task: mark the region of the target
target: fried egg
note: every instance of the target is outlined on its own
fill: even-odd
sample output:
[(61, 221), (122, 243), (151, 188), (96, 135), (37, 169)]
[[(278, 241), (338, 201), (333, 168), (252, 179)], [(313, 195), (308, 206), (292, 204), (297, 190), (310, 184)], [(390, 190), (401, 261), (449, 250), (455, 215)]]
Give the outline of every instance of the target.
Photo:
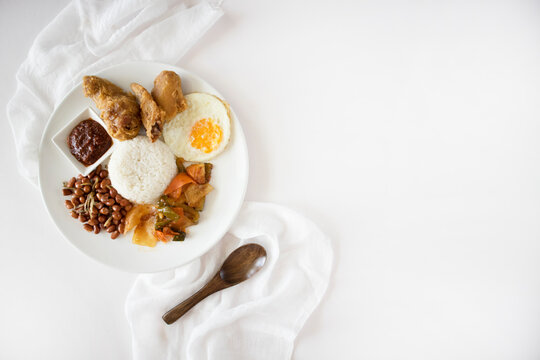
[(222, 152), (228, 144), (231, 134), (231, 121), (227, 105), (221, 100), (213, 95), (202, 93), (192, 93), (184, 96), (187, 103), (187, 109), (177, 115), (163, 126), (163, 135), (165, 142), (171, 149), (177, 157), (181, 157), (187, 161), (195, 161), (200, 162), (210, 160)]

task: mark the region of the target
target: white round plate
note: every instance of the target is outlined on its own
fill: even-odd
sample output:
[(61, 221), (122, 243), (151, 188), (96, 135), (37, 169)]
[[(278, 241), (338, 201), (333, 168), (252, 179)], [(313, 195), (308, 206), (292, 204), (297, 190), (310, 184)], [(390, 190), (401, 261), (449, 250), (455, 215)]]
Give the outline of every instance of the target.
[[(132, 232), (112, 240), (107, 233), (103, 232), (97, 235), (84, 230), (81, 223), (71, 217), (64, 204), (65, 200), (69, 198), (62, 195), (62, 182), (79, 174), (53, 143), (52, 138), (59, 130), (86, 108), (90, 107), (99, 113), (92, 100), (83, 96), (82, 82), (72, 90), (56, 108), (48, 122), (41, 141), (39, 156), (39, 183), (43, 200), (50, 215), (59, 230), (70, 243), (87, 255), (103, 263), (122, 270), (139, 273), (160, 271), (180, 266), (201, 256), (220, 240), (232, 224), (243, 202), (248, 178), (248, 156), (246, 143), (242, 129), (232, 109), (232, 129), (231, 140), (225, 151), (210, 161), (214, 165), (211, 182), (215, 189), (208, 196), (198, 224), (190, 228), (185, 241), (164, 243), (160, 242), (153, 248), (134, 245), (131, 241)], [(183, 93), (202, 92), (213, 94), (227, 101), (224, 97), (205, 81), (188, 71), (171, 65), (149, 62), (132, 62), (111, 67), (96, 74), (87, 74), (103, 77), (127, 90), (132, 82), (137, 82), (150, 91), (153, 87), (153, 80), (162, 70), (173, 70), (181, 76)]]

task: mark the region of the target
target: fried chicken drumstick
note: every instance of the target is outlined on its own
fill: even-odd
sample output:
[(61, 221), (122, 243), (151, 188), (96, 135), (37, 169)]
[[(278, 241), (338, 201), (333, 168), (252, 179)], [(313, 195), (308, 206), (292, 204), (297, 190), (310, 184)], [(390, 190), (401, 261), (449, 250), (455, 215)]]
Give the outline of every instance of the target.
[(83, 81), (84, 96), (92, 98), (96, 105), (101, 111), (100, 117), (105, 122), (109, 134), (113, 137), (119, 140), (126, 140), (134, 138), (138, 133), (140, 128), (141, 122), (140, 108), (133, 94), (127, 93), (121, 88), (107, 80), (96, 76), (84, 76)]
[(152, 91), (152, 95), (156, 102), (165, 112), (165, 122), (169, 121), (178, 113), (183, 111), (187, 108), (187, 104), (184, 98), (182, 90), (180, 77), (174, 71), (163, 71), (154, 79), (154, 87)]
[(160, 136), (163, 129), (165, 111), (159, 107), (150, 94), (144, 87), (136, 83), (132, 83), (130, 87), (139, 102), (141, 111), (142, 123), (146, 130), (146, 134), (152, 142), (156, 141)]

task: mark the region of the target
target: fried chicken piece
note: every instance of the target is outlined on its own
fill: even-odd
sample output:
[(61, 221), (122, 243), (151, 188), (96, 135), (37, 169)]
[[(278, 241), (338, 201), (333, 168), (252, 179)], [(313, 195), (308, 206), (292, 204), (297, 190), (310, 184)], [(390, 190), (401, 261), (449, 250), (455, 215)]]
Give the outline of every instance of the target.
[(109, 134), (113, 137), (121, 141), (134, 138), (139, 132), (141, 122), (140, 109), (135, 97), (133, 94), (127, 93), (121, 88), (107, 80), (96, 76), (83, 76), (83, 84), (84, 96), (92, 98), (96, 105), (101, 111), (100, 117), (105, 122)]
[(175, 72), (169, 71), (163, 71), (154, 79), (154, 87), (151, 94), (157, 103), (165, 112), (165, 122), (169, 121), (178, 113), (183, 111), (187, 108), (187, 104), (184, 98), (181, 86), (181, 79)]
[(159, 107), (150, 94), (144, 87), (136, 83), (132, 83), (130, 87), (140, 105), (141, 111), (142, 123), (146, 130), (146, 133), (149, 139), (153, 142), (159, 138), (163, 129), (165, 111)]

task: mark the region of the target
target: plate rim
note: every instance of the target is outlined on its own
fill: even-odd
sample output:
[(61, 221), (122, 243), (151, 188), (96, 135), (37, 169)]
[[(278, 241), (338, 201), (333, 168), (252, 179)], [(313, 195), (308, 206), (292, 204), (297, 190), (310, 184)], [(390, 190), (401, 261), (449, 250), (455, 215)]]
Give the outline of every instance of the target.
[[(189, 263), (203, 256), (221, 240), (227, 233), (235, 221), (245, 201), (249, 179), (249, 154), (244, 132), (239, 120), (232, 106), (228, 102), (230, 111), (236, 119), (238, 124), (237, 129), (243, 140), (241, 144), (243, 148), (245, 168), (246, 173), (243, 181), (241, 195), (235, 209), (231, 209), (233, 214), (229, 223), (221, 235), (217, 236), (215, 241), (207, 243), (200, 254), (186, 261), (173, 265), (169, 265), (146, 271), (142, 271), (124, 267), (104, 261), (87, 253), (77, 246), (69, 238), (59, 225), (53, 216), (44, 196), (42, 184), (42, 168), (41, 156), (45, 140), (46, 130), (60, 107), (70, 95), (75, 90), (81, 86), (82, 81), (79, 81), (70, 89), (65, 94), (55, 107), (44, 126), (38, 149), (38, 185), (41, 200), (49, 217), (66, 242), (68, 243), (80, 253), (93, 260), (108, 267), (130, 273), (142, 274), (146, 273), (148, 274), (171, 270)], [(216, 91), (217, 95), (223, 97), (220, 91), (211, 84), (195, 73), (180, 66), (154, 61), (142, 60), (137, 61), (128, 61), (122, 62), (105, 67), (95, 72), (96, 76), (107, 71), (121, 66), (143, 64), (160, 66), (166, 68), (178, 69), (189, 74), (192, 77), (207, 84)]]

